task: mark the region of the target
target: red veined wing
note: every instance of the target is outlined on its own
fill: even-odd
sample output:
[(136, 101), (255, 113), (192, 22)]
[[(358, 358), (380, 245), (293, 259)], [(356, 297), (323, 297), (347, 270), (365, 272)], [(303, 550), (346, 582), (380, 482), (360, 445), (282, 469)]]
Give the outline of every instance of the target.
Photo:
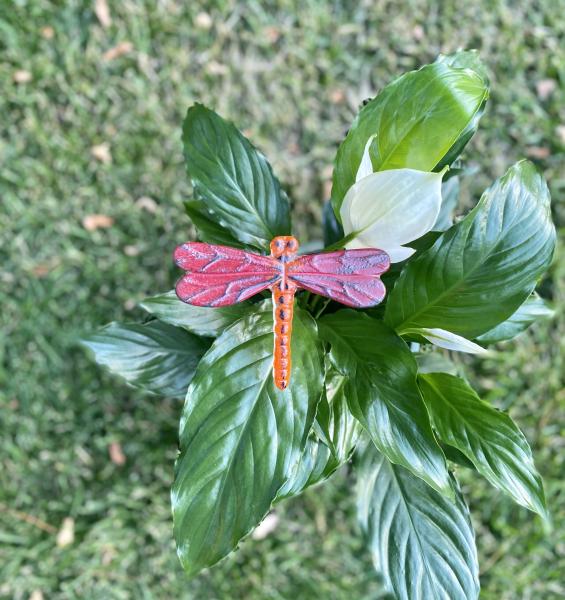
[(176, 247), (174, 254), (174, 262), (187, 272), (176, 284), (176, 295), (184, 302), (198, 306), (217, 307), (229, 305), (245, 300), (271, 286), (281, 275), (281, 265), (272, 258), (225, 246), (196, 242), (189, 242)]
[(390, 263), (390, 258), (386, 252), (376, 249), (353, 249), (301, 256), (287, 265), (287, 273), (289, 278), (299, 286), (307, 290), (330, 298), (348, 306), (359, 308), (374, 306), (382, 301), (386, 292), (385, 286), (380, 279), (380, 275), (388, 270)]

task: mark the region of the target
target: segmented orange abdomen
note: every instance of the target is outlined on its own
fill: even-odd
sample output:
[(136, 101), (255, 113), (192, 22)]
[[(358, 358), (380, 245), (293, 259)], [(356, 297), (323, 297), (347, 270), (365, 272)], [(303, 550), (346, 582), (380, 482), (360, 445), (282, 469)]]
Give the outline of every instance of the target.
[(291, 340), (293, 316), (294, 295), (297, 287), (293, 282), (286, 281), (286, 277), (284, 277), (272, 287), (272, 293), (274, 317), (274, 354), (273, 373), (275, 385), (282, 390), (286, 389), (290, 380), (291, 370)]

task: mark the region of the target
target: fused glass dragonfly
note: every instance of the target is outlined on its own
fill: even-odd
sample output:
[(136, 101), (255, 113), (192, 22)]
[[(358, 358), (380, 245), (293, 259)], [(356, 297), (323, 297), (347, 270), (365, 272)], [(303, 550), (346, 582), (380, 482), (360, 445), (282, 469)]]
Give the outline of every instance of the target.
[(301, 288), (351, 307), (360, 308), (375, 306), (383, 300), (386, 291), (380, 277), (390, 267), (390, 259), (387, 253), (378, 249), (363, 249), (341, 250), (315, 254), (297, 255), (299, 244), (293, 236), (277, 236), (270, 242), (271, 256), (265, 256), (230, 247), (198, 242), (188, 242), (177, 247), (174, 253), (175, 264), (187, 272), (176, 284), (176, 293), (180, 300), (191, 305), (207, 307), (222, 307), (243, 301), (266, 289), (272, 290), (274, 325), (274, 356), (273, 373), (275, 385), (283, 390), (288, 386), (291, 374), (291, 342), (294, 296), (297, 289)]

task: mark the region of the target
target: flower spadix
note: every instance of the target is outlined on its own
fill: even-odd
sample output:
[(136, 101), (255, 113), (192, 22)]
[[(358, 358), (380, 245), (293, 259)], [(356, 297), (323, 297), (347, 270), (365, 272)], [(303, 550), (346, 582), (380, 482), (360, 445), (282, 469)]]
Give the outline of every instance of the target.
[(386, 251), (393, 262), (399, 262), (406, 259), (416, 251), (403, 245), (419, 238), (431, 230), (438, 216), (441, 205), (441, 183), (444, 171), (437, 173), (406, 169), (396, 169), (372, 173), (368, 150), (372, 140), (369, 141), (358, 171), (356, 183), (348, 190), (340, 210), (345, 236), (354, 236), (347, 243), (346, 248), (378, 248)]

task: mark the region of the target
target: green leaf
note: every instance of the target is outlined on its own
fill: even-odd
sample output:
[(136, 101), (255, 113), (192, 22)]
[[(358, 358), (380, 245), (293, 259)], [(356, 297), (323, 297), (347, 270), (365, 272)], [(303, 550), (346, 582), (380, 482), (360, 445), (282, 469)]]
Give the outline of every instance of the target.
[(407, 264), (388, 298), (384, 320), (399, 332), (417, 328), (440, 328), (470, 339), (477, 337), (508, 318), (524, 301), (532, 291), (538, 279), (550, 264), (555, 244), (555, 229), (551, 221), (549, 192), (543, 179), (529, 161), (521, 161), (515, 165), (483, 195), (477, 206), (461, 221), (440, 236), (430, 249)]
[(315, 323), (309, 314), (296, 307), (292, 339), (293, 369), (289, 387), (284, 392), (275, 387), (272, 376), (273, 348), (273, 323), (271, 302), (265, 302), (258, 310), (235, 323), (217, 339), (200, 363), (187, 395), (180, 426), (180, 455), (176, 464), (172, 497), (174, 532), (180, 559), (186, 572), (191, 575), (214, 564), (233, 550), (239, 542), (267, 513), (280, 488), (291, 474), (306, 444), (322, 389), (323, 374)]
[(195, 306), (184, 303), (177, 296), (174, 289), (166, 293), (147, 298), (139, 304), (142, 308), (162, 321), (178, 327), (182, 327), (198, 335), (216, 337), (232, 324), (253, 310), (253, 305), (248, 302), (244, 302), (229, 306), (212, 308)]
[(404, 466), (442, 493), (452, 494), (445, 459), (434, 437), (426, 410), (416, 383), (417, 363), (403, 340), (383, 324), (361, 313), (350, 310), (341, 310), (319, 320), (320, 336), (332, 345), (329, 356), (333, 366), (347, 378), (344, 389), (350, 411), (358, 419), (370, 436), (377, 448), (393, 462)]
[(304, 450), (292, 473), (278, 493), (276, 500), (277, 502), (299, 494), (312, 485), (314, 485), (326, 479), (338, 468), (339, 464), (337, 460), (333, 457), (329, 448), (312, 434), (308, 439)]
[(330, 246), (341, 240), (344, 236), (343, 228), (336, 218), (330, 201), (325, 201), (322, 212), (323, 231), (324, 241), (324, 246)]
[(290, 217), (288, 200), (265, 157), (239, 132), (235, 126), (201, 104), (196, 104), (188, 110), (183, 126), (183, 140), (187, 171), (198, 197), (206, 206), (208, 217), (230, 232), (232, 236), (243, 244), (267, 251), (272, 237), (290, 233)]
[(349, 410), (345, 393), (347, 378), (328, 364), (326, 371), (325, 386), (325, 393), (319, 403), (314, 428), (318, 436), (330, 449), (332, 454), (339, 464), (343, 464), (350, 458), (361, 433), (360, 422), (353, 416)]
[(530, 448), (524, 436), (508, 415), (497, 410), (479, 398), (475, 392), (463, 379), (444, 373), (419, 375), (419, 383), (434, 426), (441, 440), (461, 451), (475, 466), (477, 470), (495, 487), (507, 493), (519, 504), (545, 517), (546, 507), (542, 481), (535, 468)]
[(354, 183), (369, 137), (376, 136), (370, 147), (370, 155), (374, 171), (403, 168), (431, 171), (440, 164), (442, 160), (471, 124), (488, 96), (488, 85), (478, 72), (470, 68), (457, 68), (442, 60), (403, 75), (384, 88), (377, 96), (362, 108), (343, 142), (338, 149), (333, 178), (332, 201), (334, 212), (338, 215), (345, 194)]
[(477, 341), (486, 344), (490, 344), (510, 340), (526, 330), (530, 325), (539, 320), (551, 319), (555, 313), (535, 291), (508, 319), (489, 331), (477, 337)]
[(192, 200), (184, 203), (186, 213), (193, 223), (197, 230), (199, 239), (204, 242), (224, 245), (241, 248), (246, 248), (246, 245), (239, 242), (230, 232), (217, 222), (215, 222), (210, 214), (206, 209), (206, 205), (200, 200)]
[[(485, 66), (480, 59), (478, 52), (474, 50), (468, 51), (460, 51), (450, 55), (440, 55), (436, 62), (443, 63), (455, 68), (466, 69), (470, 69), (480, 76), (488, 90), (489, 86), (489, 77)], [(484, 98), (479, 108), (475, 113), (473, 117), (440, 163), (436, 166), (436, 170), (442, 169), (445, 165), (449, 165), (457, 159), (478, 128), (479, 121), (483, 114), (485, 109), (488, 97), (488, 93)]]
[(392, 464), (368, 444), (358, 464), (358, 520), (367, 540), (376, 570), (381, 573), (397, 600), (476, 600), (479, 594), (478, 563), (473, 530), (468, 509), (453, 477), (453, 485), (458, 489), (454, 502), (439, 494), (403, 468)]
[(310, 435), (305, 449), (292, 475), (287, 481), (277, 496), (277, 500), (297, 495), (307, 488), (328, 478), (341, 466), (350, 459), (361, 432), (360, 424), (349, 411), (344, 392), (346, 378), (330, 366), (326, 371), (325, 391), (320, 400), (313, 429), (315, 434)]
[(112, 323), (83, 339), (81, 343), (93, 352), (96, 362), (106, 367), (113, 373), (123, 378), (134, 387), (168, 397), (183, 398), (198, 363), (210, 345), (210, 341), (200, 338), (181, 329), (159, 321), (153, 321), (145, 325)]

